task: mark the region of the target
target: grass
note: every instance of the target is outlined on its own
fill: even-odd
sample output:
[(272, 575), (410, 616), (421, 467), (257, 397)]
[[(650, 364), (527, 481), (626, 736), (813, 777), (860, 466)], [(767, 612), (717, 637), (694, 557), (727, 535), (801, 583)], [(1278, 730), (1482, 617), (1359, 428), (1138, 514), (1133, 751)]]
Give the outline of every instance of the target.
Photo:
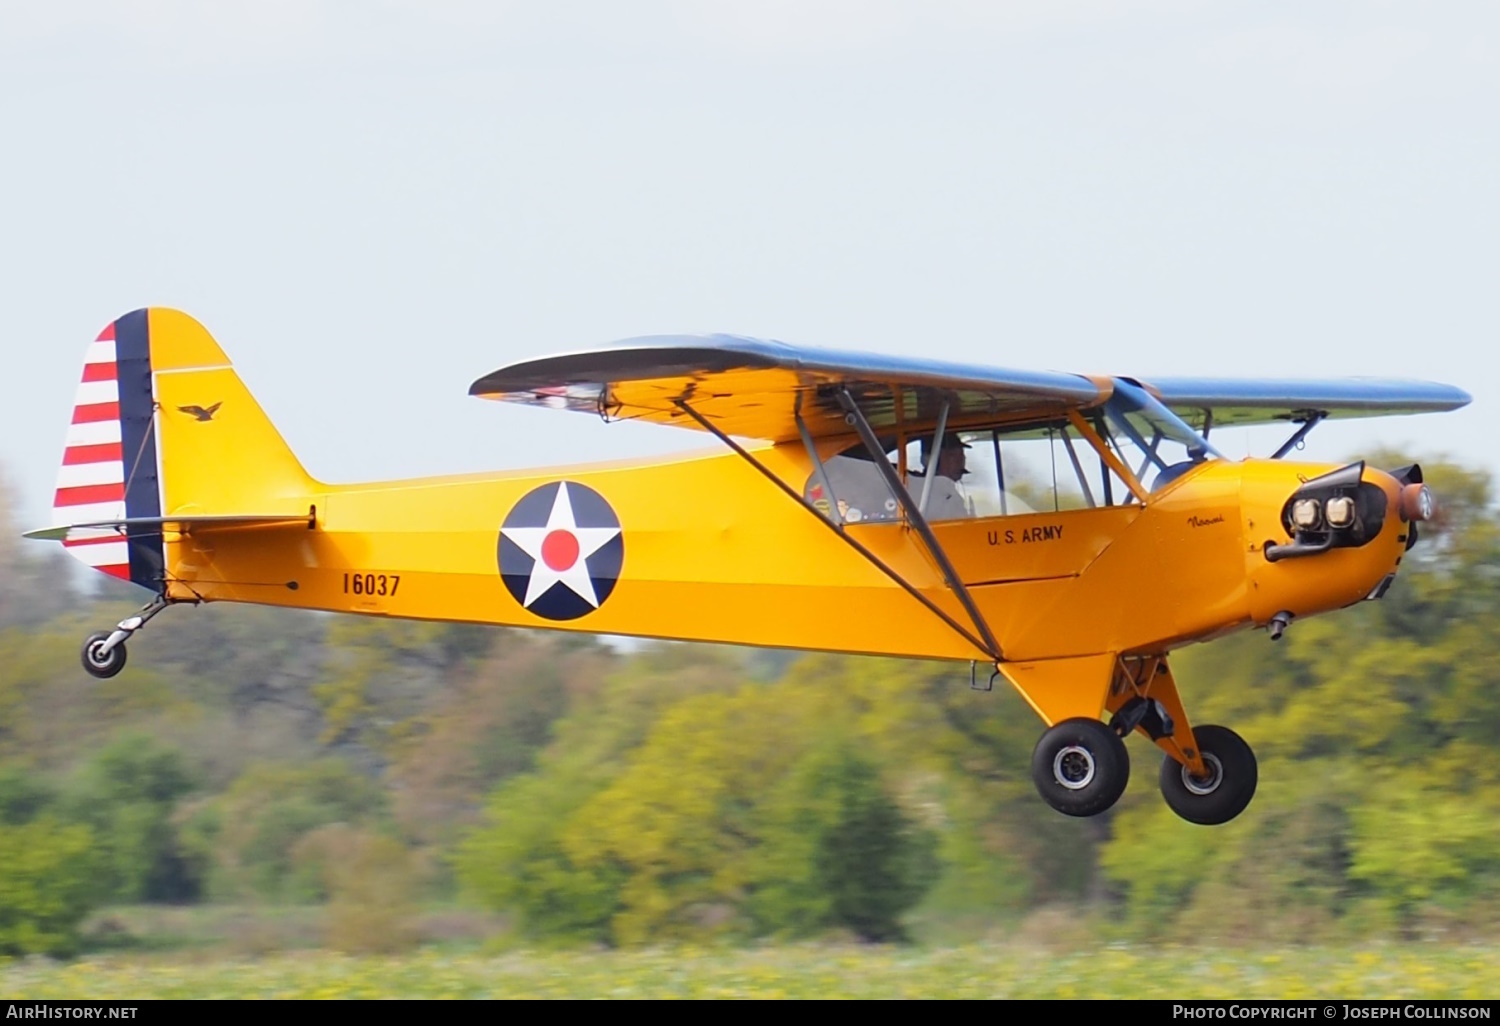
[(1483, 999), (1500, 995), (1500, 946), (1427, 944), (1356, 947), (1281, 948), (1246, 951), (1112, 945), (1064, 954), (1008, 943), (933, 948), (791, 945), (744, 949), (664, 949), (633, 951), (520, 952), (493, 956), (428, 951), (394, 957), (349, 957), (318, 950), (242, 958), (194, 952), (92, 955), (65, 964), (42, 959), (0, 961), (0, 999), (407, 998), (1087, 998), (1232, 999), (1236, 998)]

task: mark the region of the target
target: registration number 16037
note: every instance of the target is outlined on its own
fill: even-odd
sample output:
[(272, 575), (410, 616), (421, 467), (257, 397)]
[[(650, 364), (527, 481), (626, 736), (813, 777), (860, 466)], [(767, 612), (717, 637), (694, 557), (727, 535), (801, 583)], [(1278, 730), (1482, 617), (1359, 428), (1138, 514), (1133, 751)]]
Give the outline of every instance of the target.
[(388, 596), (395, 596), (401, 579), (399, 575), (367, 573), (344, 573), (343, 578), (343, 590), (345, 594)]

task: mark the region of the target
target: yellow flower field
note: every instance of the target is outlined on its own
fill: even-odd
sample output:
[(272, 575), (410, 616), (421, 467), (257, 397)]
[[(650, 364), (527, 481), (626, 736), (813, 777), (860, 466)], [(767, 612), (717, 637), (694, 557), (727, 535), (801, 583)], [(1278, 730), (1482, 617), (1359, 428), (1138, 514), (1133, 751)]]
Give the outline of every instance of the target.
[(622, 952), (517, 953), (494, 956), (423, 953), (402, 957), (347, 957), (324, 952), (287, 953), (261, 958), (116, 955), (59, 963), (38, 959), (0, 961), (0, 999), (341, 998), (1099, 998), (1414, 998), (1485, 999), (1500, 995), (1500, 946), (1421, 945), (1357, 948), (1284, 948), (1252, 952), (1113, 946), (1064, 955), (1010, 945), (975, 945), (939, 949), (798, 945), (739, 950), (665, 949)]

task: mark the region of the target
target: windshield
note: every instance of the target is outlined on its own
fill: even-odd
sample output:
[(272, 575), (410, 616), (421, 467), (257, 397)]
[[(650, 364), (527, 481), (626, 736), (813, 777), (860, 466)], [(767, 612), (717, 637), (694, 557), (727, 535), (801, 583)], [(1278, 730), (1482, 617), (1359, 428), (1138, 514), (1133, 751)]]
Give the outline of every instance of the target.
[(1149, 469), (1154, 467), (1158, 473), (1152, 489), (1192, 466), (1212, 458), (1222, 458), (1221, 454), (1187, 424), (1142, 388), (1126, 380), (1116, 378), (1113, 395), (1104, 408), (1114, 441), (1126, 462), (1135, 465), (1137, 476), (1144, 480)]

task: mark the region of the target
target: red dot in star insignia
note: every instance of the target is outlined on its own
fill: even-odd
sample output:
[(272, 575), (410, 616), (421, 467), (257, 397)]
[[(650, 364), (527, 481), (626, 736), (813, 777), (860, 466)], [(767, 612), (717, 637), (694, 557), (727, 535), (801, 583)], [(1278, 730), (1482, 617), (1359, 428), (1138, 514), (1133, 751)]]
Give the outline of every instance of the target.
[(564, 571), (572, 567), (577, 561), (580, 549), (578, 540), (572, 533), (564, 530), (554, 530), (544, 538), (541, 549), (542, 558), (546, 565), (554, 571)]

